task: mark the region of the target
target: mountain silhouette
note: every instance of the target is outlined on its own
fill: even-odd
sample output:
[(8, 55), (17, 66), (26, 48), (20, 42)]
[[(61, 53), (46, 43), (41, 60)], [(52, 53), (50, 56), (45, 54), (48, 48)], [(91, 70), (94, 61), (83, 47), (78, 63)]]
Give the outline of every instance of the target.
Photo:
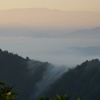
[(19, 93), (18, 100), (28, 100), (37, 99), (39, 96), (52, 97), (57, 94), (62, 95), (67, 94), (71, 96), (71, 100), (74, 100), (78, 98), (78, 97), (83, 98), (86, 100), (100, 100), (99, 92), (100, 90), (100, 61), (97, 59), (93, 59), (89, 61), (88, 60), (79, 65), (78, 65), (74, 68), (69, 68), (64, 66), (58, 67), (51, 64), (47, 62), (43, 62), (29, 59), (28, 57), (24, 58), (20, 56), (17, 54), (10, 53), (7, 51), (2, 51), (0, 48), (0, 81), (5, 83), (11, 86), (14, 86), (13, 90), (18, 93)]

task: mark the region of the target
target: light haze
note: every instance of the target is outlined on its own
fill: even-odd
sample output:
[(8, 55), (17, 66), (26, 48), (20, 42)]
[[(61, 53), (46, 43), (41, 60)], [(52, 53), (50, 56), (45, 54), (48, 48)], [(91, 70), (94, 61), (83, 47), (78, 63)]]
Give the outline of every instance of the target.
[(63, 65), (74, 65), (79, 64), (84, 61), (96, 58), (100, 58), (100, 5), (99, 7), (100, 1), (98, 0), (83, 0), (85, 1), (77, 0), (40, 0), (42, 1), (36, 0), (1, 0), (0, 3), (0, 48), (4, 50), (7, 50), (11, 52), (16, 53), (24, 57), (28, 56), (29, 58), (42, 61), (46, 61), (50, 62), (54, 64)]

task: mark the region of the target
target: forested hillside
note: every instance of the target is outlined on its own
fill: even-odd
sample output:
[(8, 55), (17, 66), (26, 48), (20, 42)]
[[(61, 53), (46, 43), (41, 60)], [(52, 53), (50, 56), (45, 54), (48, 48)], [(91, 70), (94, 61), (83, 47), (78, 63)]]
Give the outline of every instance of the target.
[(30, 65), (27, 63), (31, 61), (29, 58), (28, 60), (28, 56), (26, 59), (21, 57), (16, 54), (10, 53), (8, 51), (4, 51), (0, 50), (0, 81), (5, 83), (11, 86), (14, 86), (14, 91), (18, 93), (19, 94), (18, 98), (21, 100), (27, 100), (27, 99), (29, 100), (31, 94), (34, 93), (35, 87), (34, 87), (37, 82), (41, 79), (42, 79), (43, 73), (45, 69), (46, 71), (46, 66), (48, 66), (48, 63), (47, 62), (43, 63), (45, 62), (36, 61), (32, 61), (34, 63), (34, 67), (38, 67), (38, 71), (36, 68), (34, 73), (31, 73), (31, 71), (28, 65)]
[(66, 73), (59, 79), (53, 84), (50, 87), (46, 93), (46, 96), (51, 96), (57, 94), (57, 93), (62, 95), (67, 93), (68, 94), (72, 96), (71, 100), (72, 98), (72, 100), (76, 100), (76, 98), (80, 97), (85, 99), (86, 100), (100, 100), (100, 94), (99, 96), (100, 88), (100, 61), (97, 59), (93, 59), (95, 60), (87, 61), (83, 62), (82, 64), (77, 66), (76, 68), (72, 69), (71, 69)]
[(16, 54), (10, 53), (7, 51), (2, 51), (0, 48), (0, 81), (5, 83), (11, 86), (14, 86), (13, 90), (19, 94), (18, 99), (19, 100), (30, 100), (38, 98), (38, 96), (52, 97), (56, 95), (57, 94), (62, 95), (67, 94), (71, 96), (72, 97), (71, 100), (76, 100), (78, 97), (85, 98), (85, 100), (100, 100), (100, 94), (99, 96), (100, 88), (100, 62), (98, 59), (94, 59), (90, 61), (86, 61), (81, 64), (76, 66), (75, 68), (70, 68), (68, 71), (68, 68), (63, 66), (59, 67), (55, 67), (55, 66), (47, 62), (43, 62), (32, 60), (31, 61), (28, 57), (24, 58), (21, 57)]

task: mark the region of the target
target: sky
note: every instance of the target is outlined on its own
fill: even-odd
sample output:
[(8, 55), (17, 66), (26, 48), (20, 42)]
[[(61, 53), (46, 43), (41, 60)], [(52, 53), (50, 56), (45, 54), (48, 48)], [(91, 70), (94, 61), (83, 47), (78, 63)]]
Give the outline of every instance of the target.
[(100, 7), (99, 4), (100, 6), (100, 1), (98, 0), (1, 0), (0, 3), (0, 10), (8, 9), (19, 8), (42, 8), (57, 9), (67, 11), (96, 11), (96, 12), (100, 11)]
[(47, 61), (54, 64), (63, 65), (76, 65), (82, 63), (83, 61), (97, 58), (100, 59), (100, 5), (100, 1), (98, 0), (46, 0), (1, 0), (0, 3), (0, 48), (3, 50), (7, 50), (10, 52), (16, 53), (22, 56), (23, 57), (27, 57), (27, 56), (32, 59), (42, 61)]

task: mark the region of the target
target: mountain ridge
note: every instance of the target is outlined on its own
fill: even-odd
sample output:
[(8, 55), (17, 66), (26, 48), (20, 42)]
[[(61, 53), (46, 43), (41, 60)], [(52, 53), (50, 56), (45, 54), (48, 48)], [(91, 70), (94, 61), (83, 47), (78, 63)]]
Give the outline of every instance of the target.
[[(100, 79), (99, 81), (100, 73), (100, 60), (98, 59), (93, 59), (89, 61), (87, 60), (81, 64), (76, 66), (75, 68), (70, 68), (68, 71), (68, 67), (64, 67), (62, 66), (58, 68), (51, 64), (47, 62), (42, 62), (34, 60), (30, 60), (28, 57), (24, 58), (21, 57), (16, 54), (10, 53), (7, 51), (2, 51), (0, 48), (0, 81), (4, 82), (10, 85), (14, 85), (15, 86), (14, 88), (15, 92), (19, 93), (19, 95), (18, 100), (29, 100), (36, 99), (40, 96), (51, 97), (57, 94), (63, 95), (66, 94), (72, 96), (71, 100), (74, 100), (78, 98), (79, 97), (84, 98), (87, 100), (100, 100), (99, 92), (100, 90)], [(61, 76), (60, 74), (61, 72)]]

